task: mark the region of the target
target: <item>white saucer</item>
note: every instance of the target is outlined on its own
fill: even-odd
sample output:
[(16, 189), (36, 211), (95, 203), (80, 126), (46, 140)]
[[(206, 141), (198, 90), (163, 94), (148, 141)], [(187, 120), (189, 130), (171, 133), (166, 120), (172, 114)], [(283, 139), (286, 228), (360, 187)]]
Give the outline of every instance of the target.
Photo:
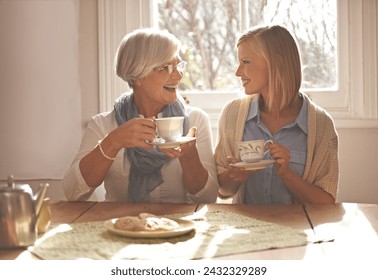
[(236, 167), (241, 167), (246, 169), (244, 170), (257, 170), (266, 168), (269, 165), (275, 163), (275, 160), (260, 160), (262, 161), (252, 163), (240, 162), (235, 163), (229, 165)]
[(153, 145), (158, 146), (161, 148), (166, 148), (166, 149), (170, 148), (174, 148), (178, 147), (182, 144), (187, 143), (196, 139), (196, 137), (192, 137), (182, 136), (184, 137), (179, 137), (179, 138), (173, 141), (168, 141), (162, 142), (164, 141), (163, 139), (159, 139), (156, 141), (152, 142)]
[(137, 238), (163, 238), (176, 237), (187, 233), (193, 230), (195, 225), (193, 221), (181, 219), (170, 218), (178, 223), (179, 227), (175, 229), (169, 230), (165, 230), (143, 231), (131, 231), (119, 229), (115, 228), (114, 225), (117, 219), (111, 219), (104, 222), (104, 225), (107, 230), (113, 233), (123, 236)]

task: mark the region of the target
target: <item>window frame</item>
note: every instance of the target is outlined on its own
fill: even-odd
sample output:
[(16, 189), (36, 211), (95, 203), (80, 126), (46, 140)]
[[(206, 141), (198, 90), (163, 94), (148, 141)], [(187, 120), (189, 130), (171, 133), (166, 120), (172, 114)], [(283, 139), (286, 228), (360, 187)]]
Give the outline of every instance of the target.
[[(378, 59), (377, 53), (378, 29), (377, 23), (378, 3), (374, 0), (337, 0), (338, 12), (338, 64), (339, 84), (337, 89), (320, 91), (312, 90), (304, 91), (318, 104), (327, 110), (333, 116), (337, 128), (378, 128), (378, 98), (377, 87), (378, 73), (377, 69)], [(114, 56), (118, 45), (123, 36), (134, 29), (141, 27), (155, 26), (154, 20), (157, 9), (155, 1), (149, 0), (130, 1), (126, 0), (98, 0), (99, 63), (99, 111), (108, 111), (112, 109), (114, 101), (118, 96), (129, 89), (126, 83), (116, 76), (114, 69)], [(186, 96), (192, 104), (200, 107), (209, 113), (213, 128), (217, 127), (217, 120), (221, 109), (227, 101), (238, 96), (238, 93), (185, 91), (181, 94)], [(248, 15), (240, 13), (242, 21), (246, 22)], [(217, 101), (211, 103), (203, 96), (208, 96)], [(239, 0), (242, 7), (247, 4), (246, 0)]]

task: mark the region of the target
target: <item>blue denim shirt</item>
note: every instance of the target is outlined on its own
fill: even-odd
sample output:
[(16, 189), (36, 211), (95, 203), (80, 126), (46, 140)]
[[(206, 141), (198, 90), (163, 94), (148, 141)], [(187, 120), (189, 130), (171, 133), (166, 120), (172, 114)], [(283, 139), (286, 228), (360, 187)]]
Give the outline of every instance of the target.
[[(294, 122), (285, 126), (273, 135), (268, 130), (260, 118), (260, 112), (257, 98), (251, 102), (243, 135), (243, 141), (259, 139), (271, 139), (275, 142), (285, 146), (290, 149), (291, 155), (290, 164), (290, 168), (300, 176), (303, 174), (306, 160), (308, 127), (307, 122), (308, 117), (307, 110), (307, 101), (303, 98), (303, 104), (299, 114)], [(249, 177), (246, 183), (246, 188), (245, 192), (244, 203), (249, 204), (293, 204), (294, 198), (287, 189), (284, 183), (275, 173), (274, 163), (266, 168), (258, 171)]]

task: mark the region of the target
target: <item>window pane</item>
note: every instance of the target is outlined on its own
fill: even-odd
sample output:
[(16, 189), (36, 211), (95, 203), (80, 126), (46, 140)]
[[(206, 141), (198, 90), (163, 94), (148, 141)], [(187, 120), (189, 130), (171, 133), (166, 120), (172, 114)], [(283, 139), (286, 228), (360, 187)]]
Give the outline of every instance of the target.
[(182, 84), (182, 89), (199, 90), (217, 90), (228, 89), (239, 86), (239, 81), (235, 79), (234, 70), (236, 63), (235, 43), (240, 29), (239, 10), (239, 1), (231, 0), (219, 0), (215, 1), (201, 0), (159, 0), (158, 11), (159, 9), (159, 27), (168, 30), (177, 36), (182, 42), (184, 46), (182, 56), (182, 58), (188, 61), (187, 69)]
[(336, 0), (319, 0), (315, 1), (311, 0), (249, 0), (250, 19), (249, 24), (251, 26), (263, 24), (281, 24), (291, 31), (296, 38), (301, 53), (303, 78), (302, 88), (311, 89), (333, 88), (337, 86), (337, 42), (336, 38), (337, 22), (337, 13)]
[[(177, 36), (183, 43), (182, 58), (188, 61), (187, 70), (181, 85), (181, 90), (203, 90), (234, 91), (240, 88), (240, 80), (234, 75), (237, 65), (237, 57), (235, 43), (242, 30), (239, 1), (233, 0), (157, 0), (159, 15), (159, 27), (168, 30)], [(336, 6), (336, 0), (320, 0), (316, 1), (308, 0), (245, 0), (248, 5), (249, 17), (248, 25), (253, 26), (259, 24), (283, 24), (295, 35), (300, 48), (303, 66), (303, 82), (302, 87), (308, 89), (336, 87), (337, 83)]]

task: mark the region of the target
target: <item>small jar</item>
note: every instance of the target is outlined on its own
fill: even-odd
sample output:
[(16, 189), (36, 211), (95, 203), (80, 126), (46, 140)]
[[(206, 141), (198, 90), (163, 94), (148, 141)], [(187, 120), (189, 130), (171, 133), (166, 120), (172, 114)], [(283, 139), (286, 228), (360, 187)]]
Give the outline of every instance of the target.
[(50, 225), (51, 221), (51, 215), (50, 202), (50, 198), (45, 198), (43, 201), (40, 212), (37, 224), (38, 235), (39, 234), (45, 233)]

